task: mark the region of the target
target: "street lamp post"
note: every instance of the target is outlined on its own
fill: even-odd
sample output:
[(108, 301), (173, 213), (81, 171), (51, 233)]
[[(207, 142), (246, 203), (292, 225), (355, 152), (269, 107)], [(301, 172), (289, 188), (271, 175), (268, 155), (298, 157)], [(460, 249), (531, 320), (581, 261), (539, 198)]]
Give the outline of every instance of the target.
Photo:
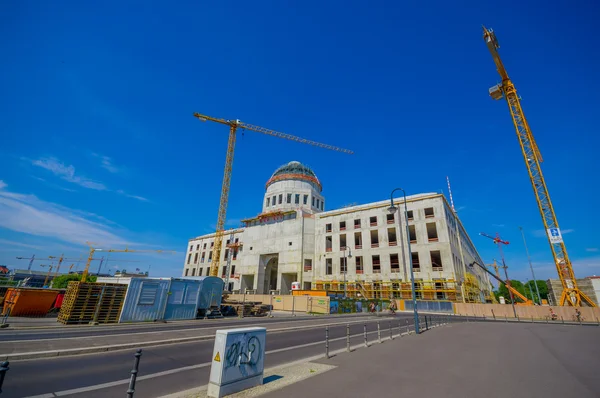
[(408, 216), (406, 194), (404, 190), (400, 188), (396, 188), (391, 192), (390, 199), (390, 206), (388, 211), (394, 214), (398, 209), (399, 223), (401, 229), (400, 217), (401, 213), (399, 209), (394, 205), (393, 200), (393, 195), (395, 191), (402, 191), (404, 199), (404, 213), (405, 219), (406, 237), (410, 271), (411, 285), (412, 296), (414, 317), (415, 331), (417, 335), (420, 333), (418, 313), (417, 310), (416, 293), (415, 289), (414, 274), (412, 264), (412, 254), (411, 249), (409, 229), (408, 222)]
[[(350, 247), (346, 246), (345, 248), (344, 246), (344, 273), (343, 271), (344, 279), (344, 299), (348, 298), (347, 297), (347, 282), (346, 278), (347, 270), (347, 258), (351, 258), (352, 258), (352, 255)], [(347, 257), (346, 256), (346, 250), (347, 248), (349, 252)]]
[[(538, 299), (539, 306), (540, 305), (542, 305), (541, 297), (539, 291), (539, 290), (535, 276), (535, 275), (531, 260), (526, 241), (522, 226), (521, 228), (520, 226), (519, 228), (521, 232), (526, 252), (528, 259), (529, 264), (533, 279), (533, 283), (535, 287)], [(535, 303), (535, 299), (533, 299), (534, 305)]]

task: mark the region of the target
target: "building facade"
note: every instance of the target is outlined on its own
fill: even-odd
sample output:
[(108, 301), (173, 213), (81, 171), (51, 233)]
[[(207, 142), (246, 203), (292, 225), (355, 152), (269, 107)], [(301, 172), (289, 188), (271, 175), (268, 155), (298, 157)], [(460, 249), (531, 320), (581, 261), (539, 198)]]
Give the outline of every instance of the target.
[[(461, 301), (484, 302), (491, 299), (491, 285), (486, 273), (477, 267), (469, 267), (475, 261), (483, 263), (462, 224), (442, 194), (432, 193), (407, 196), (408, 224), (407, 238), (403, 199), (394, 199), (396, 211), (390, 211), (390, 200), (326, 211), (321, 183), (312, 170), (298, 162), (291, 162), (278, 168), (267, 182), (261, 212), (258, 216), (243, 220), (243, 227), (224, 232), (224, 248), (219, 264), (219, 275), (227, 281), (229, 290), (252, 291), (264, 294), (274, 291), (285, 294), (290, 292), (293, 282), (298, 282), (303, 290), (324, 290), (353, 297), (382, 298), (411, 298), (410, 269), (412, 265), (418, 298), (425, 299)], [(183, 276), (209, 275), (215, 234), (208, 234), (190, 240), (183, 272)], [(225, 269), (231, 253), (229, 278)]]

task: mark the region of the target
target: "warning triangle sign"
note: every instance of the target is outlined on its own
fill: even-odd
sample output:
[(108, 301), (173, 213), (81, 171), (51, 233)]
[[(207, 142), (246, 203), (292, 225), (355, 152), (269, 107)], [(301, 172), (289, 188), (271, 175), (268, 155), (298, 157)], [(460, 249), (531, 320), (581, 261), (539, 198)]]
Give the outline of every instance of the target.
[(220, 354), (218, 351), (214, 358), (214, 361), (220, 362)]

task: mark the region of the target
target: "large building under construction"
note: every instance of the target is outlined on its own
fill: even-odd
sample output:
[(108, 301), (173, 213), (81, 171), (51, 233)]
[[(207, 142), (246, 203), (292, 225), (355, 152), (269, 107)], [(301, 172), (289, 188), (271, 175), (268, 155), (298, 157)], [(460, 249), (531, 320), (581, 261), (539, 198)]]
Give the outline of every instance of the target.
[[(331, 293), (345, 293), (351, 297), (382, 298), (411, 298), (410, 265), (414, 272), (417, 298), (428, 300), (444, 300), (474, 302), (491, 301), (491, 286), (487, 274), (477, 267), (468, 267), (474, 261), (484, 264), (460, 221), (442, 194), (430, 193), (407, 196), (409, 237), (405, 234), (404, 199), (394, 199), (394, 204), (400, 211), (390, 211), (390, 200), (327, 211), (320, 181), (312, 170), (303, 164), (294, 161), (278, 168), (268, 180), (260, 214), (242, 221), (243, 226), (225, 232), (218, 274), (227, 281), (229, 290), (250, 291), (265, 294), (276, 291), (283, 295), (291, 291), (293, 282), (298, 282), (302, 290), (326, 290)], [(190, 239), (183, 271), (184, 276), (209, 275), (213, 252), (215, 233)], [(227, 276), (227, 258), (230, 257), (230, 272)], [(407, 240), (410, 240), (410, 255)]]

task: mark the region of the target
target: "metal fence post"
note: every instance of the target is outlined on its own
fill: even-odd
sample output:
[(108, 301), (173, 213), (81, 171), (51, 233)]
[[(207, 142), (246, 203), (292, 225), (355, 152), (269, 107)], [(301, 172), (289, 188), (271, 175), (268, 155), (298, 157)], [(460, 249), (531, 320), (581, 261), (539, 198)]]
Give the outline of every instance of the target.
[(271, 292), (270, 297), (270, 304), (269, 317), (272, 317), (273, 303), (273, 295)]
[(7, 361), (5, 361), (0, 364), (0, 395), (2, 392), (2, 388), (6, 373), (9, 369), (9, 362)]
[(492, 314), (495, 321), (496, 321), (496, 317), (494, 312), (492, 308), (491, 310)]
[(563, 325), (564, 325), (564, 320), (563, 316), (561, 316), (561, 320)]
[(378, 341), (381, 345), (382, 342), (381, 337), (380, 322), (378, 319), (377, 324), (377, 329)]
[(365, 322), (364, 325), (364, 343), (365, 347), (368, 347), (367, 334), (367, 326)]
[(505, 324), (507, 321), (507, 315), (505, 315)]
[(389, 323), (389, 328), (390, 336), (390, 340), (391, 340), (395, 339), (393, 337), (392, 324), (390, 320)]
[(137, 375), (139, 371), (139, 366), (140, 358), (142, 354), (142, 349), (138, 349), (135, 355), (134, 364), (134, 366), (131, 372), (129, 387), (127, 391), (127, 398), (133, 398), (135, 390), (135, 386)]
[(350, 328), (349, 324), (347, 324), (346, 333), (347, 331), (346, 340), (346, 344), (347, 352), (351, 352), (350, 345)]
[(409, 326), (409, 322), (407, 318), (406, 323), (406, 334), (409, 335), (410, 335)]
[(329, 328), (330, 327), (326, 326), (325, 331), (325, 348), (326, 358), (329, 358)]
[(425, 326), (426, 326), (425, 330), (429, 330), (428, 318), (429, 317), (425, 316)]
[(579, 324), (581, 327), (582, 323), (582, 318), (583, 317), (579, 316)]
[(534, 323), (534, 318), (532, 314), (531, 319), (531, 323)]

